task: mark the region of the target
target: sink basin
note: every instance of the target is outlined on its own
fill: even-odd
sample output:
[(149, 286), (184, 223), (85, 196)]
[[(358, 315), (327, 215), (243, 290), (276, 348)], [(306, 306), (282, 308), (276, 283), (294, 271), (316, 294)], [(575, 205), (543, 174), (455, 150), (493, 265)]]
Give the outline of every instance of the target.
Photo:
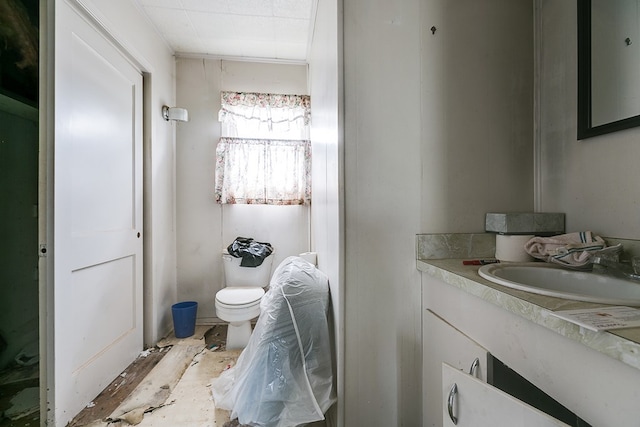
[(501, 263), (481, 266), (478, 272), (480, 276), (492, 282), (511, 288), (548, 296), (581, 301), (630, 306), (640, 306), (640, 283), (611, 276), (588, 272), (568, 270), (558, 266), (546, 263)]

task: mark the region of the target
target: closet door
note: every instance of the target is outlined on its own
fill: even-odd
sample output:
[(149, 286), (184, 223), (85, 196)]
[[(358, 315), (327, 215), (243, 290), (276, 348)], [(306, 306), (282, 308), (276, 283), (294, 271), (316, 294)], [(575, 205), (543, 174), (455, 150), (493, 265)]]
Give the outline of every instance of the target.
[(49, 323), (53, 330), (53, 380), (48, 382), (51, 425), (63, 426), (136, 358), (143, 346), (142, 273), (142, 75), (116, 47), (73, 2), (56, 1), (55, 44), (55, 122), (53, 199), (54, 225), (53, 250), (48, 252), (54, 264), (53, 307)]

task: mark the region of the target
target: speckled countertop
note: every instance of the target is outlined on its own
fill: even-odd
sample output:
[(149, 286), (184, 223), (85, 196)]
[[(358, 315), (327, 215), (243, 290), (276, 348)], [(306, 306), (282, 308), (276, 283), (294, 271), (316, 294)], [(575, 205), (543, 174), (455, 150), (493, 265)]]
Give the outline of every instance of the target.
[(551, 315), (551, 311), (599, 307), (603, 304), (588, 303), (540, 295), (512, 289), (493, 283), (478, 275), (478, 266), (464, 266), (461, 259), (417, 259), (417, 269), (443, 281), (448, 284), (485, 300), (524, 318), (622, 362), (640, 370), (640, 328), (632, 328), (603, 332), (595, 332)]

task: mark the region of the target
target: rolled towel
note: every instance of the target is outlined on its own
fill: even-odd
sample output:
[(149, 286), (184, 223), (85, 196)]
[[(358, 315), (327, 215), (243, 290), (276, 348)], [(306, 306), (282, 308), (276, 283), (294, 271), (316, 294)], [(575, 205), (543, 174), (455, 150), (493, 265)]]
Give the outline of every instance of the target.
[(589, 269), (592, 267), (591, 258), (596, 255), (611, 254), (616, 255), (623, 249), (621, 244), (607, 247), (605, 240), (589, 231), (585, 232), (577, 232), (547, 237), (535, 237), (529, 240), (525, 245), (525, 251), (535, 258), (565, 266), (570, 268), (581, 269)]

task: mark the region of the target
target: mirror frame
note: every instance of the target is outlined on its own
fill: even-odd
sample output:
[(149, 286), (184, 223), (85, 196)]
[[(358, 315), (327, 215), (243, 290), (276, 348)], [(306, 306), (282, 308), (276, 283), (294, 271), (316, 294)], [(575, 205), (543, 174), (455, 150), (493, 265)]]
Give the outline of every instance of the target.
[(630, 128), (640, 126), (640, 115), (634, 116), (600, 125), (593, 126), (592, 121), (592, 93), (591, 89), (592, 85), (591, 64), (591, 0), (577, 0), (577, 25), (578, 61), (577, 132), (577, 139), (580, 140)]

